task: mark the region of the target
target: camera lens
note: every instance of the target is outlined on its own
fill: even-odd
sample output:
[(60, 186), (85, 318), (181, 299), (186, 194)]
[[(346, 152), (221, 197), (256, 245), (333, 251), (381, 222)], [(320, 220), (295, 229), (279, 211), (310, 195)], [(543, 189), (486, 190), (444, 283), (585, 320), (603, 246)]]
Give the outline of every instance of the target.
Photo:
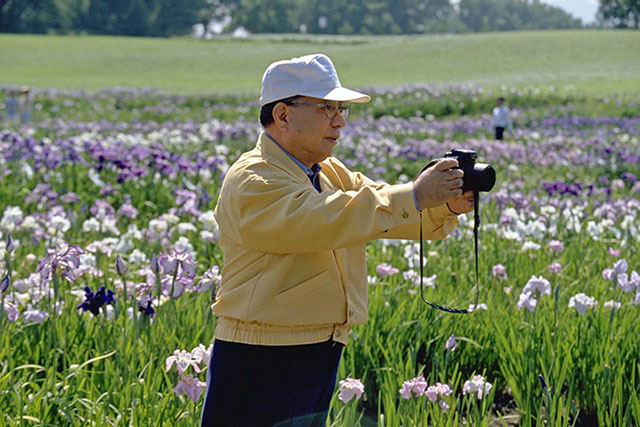
[(494, 168), (490, 165), (482, 163), (477, 163), (464, 170), (465, 174), (464, 179), (463, 191), (476, 191), (489, 192), (494, 187), (496, 179), (496, 174)]

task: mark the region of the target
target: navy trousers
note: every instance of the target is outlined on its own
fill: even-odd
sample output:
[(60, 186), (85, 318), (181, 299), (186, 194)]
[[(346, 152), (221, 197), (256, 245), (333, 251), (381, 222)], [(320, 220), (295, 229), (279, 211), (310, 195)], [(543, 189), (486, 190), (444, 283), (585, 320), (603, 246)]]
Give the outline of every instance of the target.
[(505, 127), (496, 126), (495, 129), (495, 139), (498, 140), (503, 140), (503, 136), (505, 128)]
[(330, 403), (335, 386), (338, 366), (344, 346), (331, 340), (315, 344), (288, 346), (260, 346), (215, 340), (211, 357), (205, 401), (201, 421), (201, 427), (222, 426), (237, 427), (252, 426), (325, 426)]

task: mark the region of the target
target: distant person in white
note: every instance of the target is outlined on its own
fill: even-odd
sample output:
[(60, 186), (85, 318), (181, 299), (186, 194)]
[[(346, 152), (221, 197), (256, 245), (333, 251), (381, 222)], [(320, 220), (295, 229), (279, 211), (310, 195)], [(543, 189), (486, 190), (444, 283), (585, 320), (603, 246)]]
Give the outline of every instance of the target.
[(20, 119), (20, 123), (25, 124), (29, 123), (31, 121), (32, 99), (30, 93), (30, 88), (27, 86), (23, 86), (21, 90), (20, 96), (18, 100), (18, 110)]
[(495, 131), (495, 140), (502, 140), (505, 128), (507, 128), (511, 132), (513, 128), (509, 110), (504, 104), (504, 98), (500, 96), (497, 100), (497, 106), (493, 110), (493, 121), (492, 125)]

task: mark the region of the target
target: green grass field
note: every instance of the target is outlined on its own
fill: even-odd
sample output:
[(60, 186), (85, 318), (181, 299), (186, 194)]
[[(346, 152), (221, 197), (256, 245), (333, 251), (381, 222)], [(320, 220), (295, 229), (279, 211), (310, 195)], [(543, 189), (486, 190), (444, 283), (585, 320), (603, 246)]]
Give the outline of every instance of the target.
[(503, 85), (521, 88), (538, 87), (572, 87), (578, 91), (593, 95), (640, 94), (640, 31), (583, 31), (513, 32), (439, 36), (346, 38), (342, 37), (280, 36), (257, 36), (242, 40), (225, 38), (209, 41), (181, 38), (166, 39), (72, 36), (0, 35), (0, 85), (30, 85), (37, 88), (69, 88), (93, 90), (110, 87), (145, 87), (158, 88), (171, 93), (217, 93), (254, 94), (258, 92), (261, 75), (267, 65), (274, 60), (318, 52), (330, 54), (338, 69), (344, 85), (358, 87), (393, 87), (413, 83), (454, 84), (475, 84), (489, 88)]

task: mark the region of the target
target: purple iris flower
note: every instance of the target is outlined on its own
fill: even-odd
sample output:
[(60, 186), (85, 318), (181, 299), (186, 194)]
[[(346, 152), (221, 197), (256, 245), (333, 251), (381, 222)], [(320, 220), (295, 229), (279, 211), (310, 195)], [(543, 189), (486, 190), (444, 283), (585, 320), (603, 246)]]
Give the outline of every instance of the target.
[(94, 204), (90, 209), (91, 214), (95, 216), (99, 213), (101, 209), (102, 209), (105, 214), (109, 216), (114, 216), (116, 212), (114, 208), (107, 201), (99, 199), (97, 199)]
[(563, 195), (566, 194), (570, 194), (574, 196), (578, 196), (583, 190), (583, 185), (579, 183), (567, 183), (561, 180), (550, 182), (543, 182), (542, 184), (543, 188), (549, 196), (553, 196), (555, 194)]
[(158, 274), (160, 268), (159, 265), (158, 260), (155, 253), (154, 252), (151, 256), (150, 264), (150, 268), (154, 274)]
[(635, 184), (638, 179), (636, 175), (628, 172), (624, 172), (621, 176), (623, 180), (625, 180), (627, 181), (631, 184)]
[(43, 204), (48, 207), (52, 205), (58, 198), (58, 194), (50, 188), (53, 188), (48, 184), (37, 184), (36, 186), (26, 198), (25, 196), (25, 203), (30, 203)]
[(108, 196), (112, 195), (116, 193), (116, 191), (111, 184), (107, 183), (104, 187), (100, 189), (99, 193), (103, 196)]
[(43, 284), (52, 280), (52, 275), (57, 274), (61, 272), (62, 277), (66, 279), (71, 283), (75, 283), (76, 277), (75, 273), (80, 263), (78, 255), (85, 253), (78, 245), (70, 245), (65, 244), (53, 249), (47, 249), (47, 255), (39, 261), (38, 270)]
[(87, 310), (97, 316), (101, 307), (107, 304), (111, 304), (115, 303), (114, 293), (110, 290), (107, 290), (105, 286), (103, 286), (94, 294), (88, 285), (85, 289), (85, 301), (78, 305), (77, 310), (82, 309), (85, 313)]
[(126, 264), (124, 262), (121, 256), (117, 254), (115, 266), (117, 274), (122, 277), (126, 274), (127, 270)]
[(138, 215), (138, 211), (134, 206), (129, 203), (125, 203), (120, 206), (120, 207), (118, 211), (118, 216), (123, 216), (127, 218), (135, 219)]
[(76, 204), (79, 200), (79, 199), (78, 195), (74, 192), (68, 192), (60, 197), (60, 200), (65, 203), (72, 204)]

